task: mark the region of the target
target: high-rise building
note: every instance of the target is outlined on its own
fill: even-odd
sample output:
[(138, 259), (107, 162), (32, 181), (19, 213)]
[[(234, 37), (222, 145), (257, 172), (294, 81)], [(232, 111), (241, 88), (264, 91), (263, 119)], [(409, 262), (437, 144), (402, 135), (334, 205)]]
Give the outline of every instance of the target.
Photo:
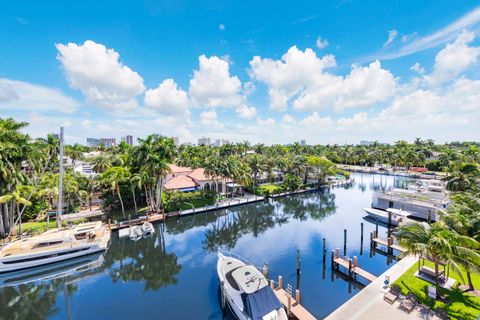
[(304, 139), (300, 140), (300, 144), (301, 146), (305, 146), (306, 145), (306, 141), (307, 140)]
[(174, 143), (174, 144), (178, 146), (179, 144), (179, 138), (177, 137), (170, 137), (173, 139)]
[(97, 147), (99, 145), (100, 141), (99, 139), (95, 138), (87, 138), (86, 141), (88, 147)]
[(198, 139), (198, 145), (207, 145), (207, 146), (211, 144), (211, 141), (209, 137), (203, 137)]
[(100, 138), (100, 143), (104, 145), (104, 146), (108, 148), (112, 147), (116, 145), (116, 139), (114, 138)]
[(126, 138), (126, 143), (129, 145), (133, 145), (133, 136), (131, 135), (127, 135)]
[(221, 146), (229, 143), (229, 140), (225, 139), (216, 139), (215, 142), (215, 146)]

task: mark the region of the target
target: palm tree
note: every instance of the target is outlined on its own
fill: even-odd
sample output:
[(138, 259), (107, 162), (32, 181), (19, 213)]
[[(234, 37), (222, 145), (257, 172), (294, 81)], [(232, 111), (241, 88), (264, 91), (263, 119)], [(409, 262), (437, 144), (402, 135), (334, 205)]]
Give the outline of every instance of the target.
[(176, 156), (177, 150), (173, 139), (160, 136), (160, 135), (155, 134), (149, 136), (144, 140), (139, 139), (140, 145), (138, 151), (138, 155), (142, 162), (144, 167), (150, 175), (156, 177), (155, 207), (156, 211), (163, 210), (163, 203), (162, 199), (164, 180), (165, 175), (170, 171), (169, 163), (172, 163)]
[(103, 155), (99, 155), (91, 160), (92, 168), (96, 173), (102, 173), (104, 172), (111, 167), (112, 167), (112, 160), (110, 156)]
[(435, 283), (437, 287), (437, 295), (439, 296), (440, 281), (439, 280), (439, 268), (440, 264), (447, 265), (453, 269), (462, 279), (462, 275), (460, 271), (459, 264), (480, 265), (480, 256), (476, 251), (470, 248), (478, 248), (479, 244), (476, 240), (459, 234), (451, 230), (441, 222), (437, 222), (431, 225), (424, 223), (415, 223), (417, 222), (401, 226), (396, 229), (395, 234), (399, 242), (407, 250), (403, 255), (411, 254), (426, 258), (434, 263), (435, 267)]
[(21, 215), (22, 213), (20, 209), (20, 205), (22, 205), (25, 207), (30, 206), (32, 203), (26, 198), (22, 195), (22, 189), (23, 188), (19, 187), (13, 193), (4, 195), (0, 197), (0, 203), (5, 203), (13, 200), (15, 203), (17, 214), (17, 218), (19, 222), (19, 235), (21, 238)]
[(112, 192), (116, 193), (119, 199), (121, 206), (123, 217), (125, 219), (125, 210), (123, 200), (121, 194), (120, 185), (124, 182), (129, 178), (129, 173), (127, 169), (123, 167), (111, 167), (104, 172), (101, 176), (102, 183), (109, 187)]
[(473, 189), (478, 189), (478, 184), (480, 173), (477, 163), (461, 163), (455, 165), (452, 171), (448, 177), (446, 177), (447, 185), (447, 189), (453, 191), (463, 191)]
[(83, 146), (77, 143), (72, 146), (68, 146), (65, 151), (66, 151), (66, 155), (69, 156), (72, 162), (72, 165), (75, 166), (76, 162), (77, 161), (83, 159)]
[[(442, 219), (450, 228), (458, 233), (471, 238), (476, 239), (480, 239), (480, 201), (478, 195), (470, 192), (463, 192), (452, 195), (452, 205), (444, 212), (442, 212)], [(480, 273), (480, 266), (467, 263), (462, 264), (462, 265), (466, 271), (469, 288), (469, 290), (474, 290), (474, 286), (471, 277), (472, 272)]]

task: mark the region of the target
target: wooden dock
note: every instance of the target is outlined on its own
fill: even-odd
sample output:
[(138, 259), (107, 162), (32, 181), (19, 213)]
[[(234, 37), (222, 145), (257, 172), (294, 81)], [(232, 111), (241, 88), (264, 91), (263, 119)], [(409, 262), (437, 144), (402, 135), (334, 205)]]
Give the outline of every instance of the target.
[[(315, 320), (316, 318), (307, 310), (300, 304), (300, 290), (296, 290), (294, 299), (291, 294), (285, 290), (283, 288), (282, 276), (278, 276), (278, 285), (276, 288), (273, 280), (270, 280), (270, 285), (274, 292), (277, 297), (283, 305), (287, 311), (289, 318), (293, 317), (299, 320)], [(288, 290), (292, 291), (290, 285)]]
[(400, 246), (393, 243), (393, 241), (389, 242), (390, 241), (379, 238), (373, 238), (372, 241), (374, 244), (378, 244), (386, 246), (388, 248), (390, 248), (401, 252), (405, 252), (406, 250), (406, 249)]
[(146, 221), (153, 223), (159, 221), (164, 221), (165, 219), (165, 215), (160, 213), (155, 213), (157, 214), (152, 214), (147, 217), (147, 216), (140, 217), (129, 221), (123, 221), (113, 224), (109, 223), (109, 228), (112, 230), (117, 230), (130, 227), (131, 226), (136, 225), (140, 225), (144, 223)]
[(354, 266), (354, 264), (351, 260), (347, 260), (343, 258), (339, 257), (337, 257), (333, 259), (334, 265), (343, 267), (349, 271), (350, 276), (353, 276), (358, 275), (372, 282), (377, 278), (376, 276), (372, 274), (365, 270), (364, 270), (357, 266)]

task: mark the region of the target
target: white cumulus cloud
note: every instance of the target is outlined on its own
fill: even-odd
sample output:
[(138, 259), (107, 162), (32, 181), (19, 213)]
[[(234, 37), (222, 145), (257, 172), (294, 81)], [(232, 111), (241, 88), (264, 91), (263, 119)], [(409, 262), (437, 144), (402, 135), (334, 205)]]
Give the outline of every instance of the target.
[(129, 110), (134, 108), (138, 105), (136, 97), (144, 92), (145, 89), (142, 77), (120, 61), (120, 56), (115, 50), (107, 48), (103, 45), (87, 39), (83, 44), (70, 43), (66, 44), (55, 44), (59, 53), (57, 58), (61, 63), (64, 71), (71, 87), (80, 90), (86, 98), (87, 102), (95, 106), (112, 110)]
[(257, 111), (255, 107), (250, 107), (247, 105), (242, 105), (242, 106), (235, 109), (235, 110), (239, 117), (246, 119), (251, 119), (255, 117), (257, 113)]
[(145, 92), (144, 102), (146, 107), (152, 108), (165, 115), (176, 115), (183, 116), (188, 114), (189, 100), (186, 92), (178, 88), (176, 82), (172, 79), (165, 79), (156, 89), (150, 89)]
[(293, 45), (281, 58), (281, 60), (276, 60), (255, 56), (250, 62), (250, 78), (267, 84), (270, 98), (270, 108), (282, 111), (287, 109), (288, 101), (294, 96), (313, 83), (321, 81), (328, 81), (323, 72), (324, 69), (334, 67), (336, 64), (335, 57), (331, 55), (327, 55), (319, 59), (316, 54), (312, 49), (308, 48), (303, 51)]
[(229, 66), (229, 62), (216, 56), (208, 58), (204, 55), (199, 56), (199, 69), (194, 71), (193, 77), (190, 81), (189, 94), (194, 104), (206, 107), (231, 107), (240, 106), (244, 99), (241, 93), (242, 86), (241, 82), (237, 76), (230, 75)]
[(469, 67), (476, 62), (478, 57), (480, 54), (480, 47), (468, 46), (475, 38), (475, 33), (464, 31), (458, 35), (454, 42), (448, 44), (436, 55), (433, 73), (425, 78), (426, 80), (432, 84), (439, 84), (454, 79)]

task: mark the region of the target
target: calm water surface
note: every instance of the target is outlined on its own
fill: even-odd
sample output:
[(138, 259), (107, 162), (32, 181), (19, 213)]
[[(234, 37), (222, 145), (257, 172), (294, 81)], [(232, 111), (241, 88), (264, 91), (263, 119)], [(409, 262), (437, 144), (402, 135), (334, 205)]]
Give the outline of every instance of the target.
[[(165, 225), (157, 224), (155, 236), (137, 241), (119, 239), (116, 233), (112, 234), (112, 243), (107, 253), (75, 261), (71, 261), (52, 270), (39, 270), (35, 276), (43, 279), (25, 284), (5, 286), (4, 282), (19, 283), (26, 281), (23, 274), (0, 278), (3, 286), (0, 290), (0, 319), (209, 319), (233, 319), (232, 315), (221, 310), (219, 300), (219, 285), (216, 275), (216, 251), (223, 250), (233, 252), (246, 258), (258, 266), (268, 262), (271, 277), (283, 276), (284, 282), (301, 289), (303, 305), (318, 318), (323, 318), (361, 290), (368, 282), (361, 279), (353, 281), (332, 270), (330, 264), (330, 253), (333, 248), (340, 248), (343, 254), (343, 230), (347, 229), (347, 256), (357, 255), (361, 267), (376, 275), (380, 275), (396, 261), (382, 252), (372, 252), (368, 243), (369, 233), (375, 229), (375, 224), (364, 219), (363, 207), (371, 206), (372, 192), (394, 186), (399, 187), (406, 186), (407, 178), (363, 174), (353, 174), (356, 181), (352, 187), (334, 189), (328, 192), (314, 192), (203, 214), (168, 221)], [(296, 276), (296, 249), (301, 254), (301, 276)], [(322, 237), (327, 239), (327, 257), (325, 263), (322, 256)], [(364, 240), (362, 246), (360, 226), (364, 222)], [(381, 225), (378, 229), (384, 238), (387, 230)]]

